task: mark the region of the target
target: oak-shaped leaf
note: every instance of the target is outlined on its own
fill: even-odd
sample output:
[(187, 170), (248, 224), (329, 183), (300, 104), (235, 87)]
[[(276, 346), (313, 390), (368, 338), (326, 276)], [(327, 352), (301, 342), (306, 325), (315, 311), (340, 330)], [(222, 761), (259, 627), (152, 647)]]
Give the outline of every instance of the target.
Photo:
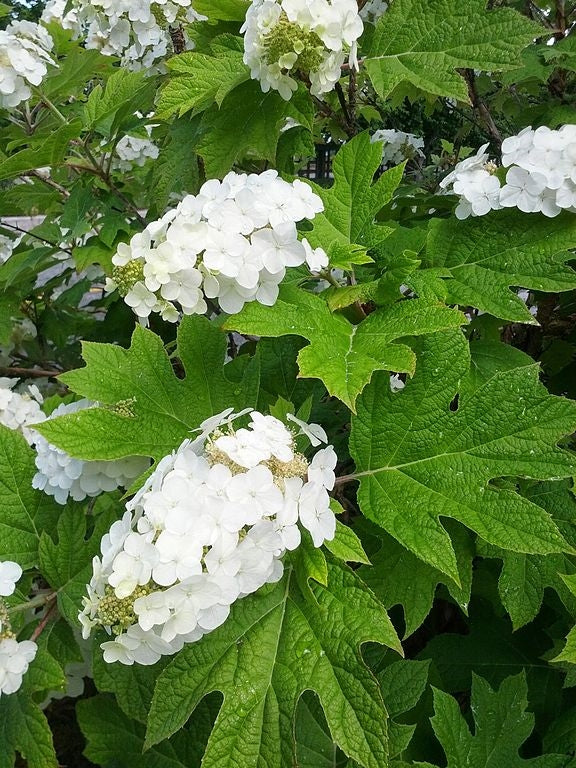
[[(498, 584), (500, 598), (512, 621), (514, 630), (532, 621), (538, 613), (542, 604), (546, 587), (554, 590), (572, 615), (576, 617), (576, 596), (570, 589), (562, 576), (576, 572), (576, 565), (570, 555), (559, 553), (544, 555), (526, 554), (507, 551), (479, 542), (478, 553), (486, 557), (495, 557), (502, 560), (502, 567)], [(563, 481), (528, 483), (521, 484), (522, 495), (549, 512), (568, 543), (576, 548), (576, 502), (568, 480)]]
[(453, 517), (480, 535), (486, 541), (507, 550), (536, 554), (573, 551), (546, 511), (509, 488), (496, 488), (490, 481), (507, 475), (544, 480), (571, 476), (576, 467), (574, 456), (556, 447), (557, 440), (573, 430), (576, 423), (576, 403), (550, 395), (538, 380), (538, 366), (516, 368), (496, 374), (468, 397), (455, 401), (461, 380), (467, 375), (470, 363), (469, 345), (460, 332), (445, 332), (420, 338), (416, 374), (401, 392), (392, 393), (385, 377), (377, 373), (357, 402), (357, 416), (353, 418), (350, 447), (360, 481), (358, 501), (363, 512), (417, 556), (459, 583), (456, 558), (449, 534), (440, 522), (442, 517)]
[(186, 646), (161, 674), (157, 683), (148, 722), (147, 746), (152, 746), (180, 730), (204, 697), (214, 691), (221, 691), (224, 698), (203, 758), (202, 768), (246, 768), (262, 764), (270, 768), (291, 768), (294, 763), (294, 720), (298, 701), (305, 690), (313, 690), (319, 697), (333, 741), (364, 768), (380, 768), (387, 763), (387, 714), (376, 681), (361, 659), (360, 646), (369, 640), (401, 650), (395, 633), (384, 609), (353, 571), (335, 561), (329, 561), (327, 587), (310, 581), (313, 598), (301, 592), (290, 565), (281, 581), (235, 603), (230, 616), (222, 626), (198, 642)]
[(179, 327), (177, 354), (185, 373), (183, 380), (177, 377), (159, 336), (137, 325), (128, 350), (115, 345), (85, 342), (82, 349), (86, 367), (64, 374), (61, 378), (74, 392), (99, 403), (100, 407), (88, 409), (46, 421), (37, 428), (49, 441), (76, 457), (88, 460), (109, 460), (131, 455), (141, 455), (160, 458), (178, 447), (184, 439), (194, 437), (194, 431), (203, 420), (237, 403), (243, 408), (250, 404), (251, 373), (246, 371), (242, 384), (233, 384), (226, 378), (223, 367), (226, 351), (226, 337), (219, 328), (202, 316), (186, 317)]
[(0, 424), (0, 560), (12, 560), (17, 562), (25, 569), (38, 564), (38, 548), (42, 531), (53, 527), (62, 508), (48, 495), (32, 488), (32, 479), (36, 471), (34, 459), (35, 453), (20, 433)]
[[(334, 266), (350, 268), (351, 264), (365, 262), (367, 258), (361, 256), (363, 250), (376, 245), (387, 237), (394, 230), (390, 227), (374, 223), (376, 214), (390, 201), (402, 178), (404, 168), (403, 164), (384, 173), (374, 182), (374, 177), (382, 162), (382, 146), (380, 142), (371, 142), (367, 131), (355, 137), (344, 145), (334, 157), (332, 168), (335, 183), (328, 189), (315, 185), (314, 190), (324, 201), (324, 211), (314, 217), (311, 231), (306, 233), (306, 237), (313, 247), (322, 247), (328, 254)], [(348, 252), (348, 264), (346, 258)]]
[(364, 63), (376, 91), (385, 99), (400, 84), (408, 82), (427, 93), (468, 101), (468, 93), (465, 81), (456, 70), (463, 68), (482, 69), (486, 71), (498, 71), (513, 69), (521, 63), (520, 53), (541, 31), (537, 25), (511, 9), (486, 10), (485, 0), (396, 0), (381, 17), (369, 42), (369, 49)]
[[(570, 250), (576, 247), (576, 216), (567, 212), (552, 220), (542, 216), (529, 216), (517, 210), (494, 211), (487, 216), (458, 221), (454, 218), (431, 221), (421, 268), (414, 276), (415, 280), (422, 280), (426, 275), (434, 276), (442, 269), (444, 278), (435, 278), (441, 280), (442, 299), (450, 303), (476, 307), (497, 317), (515, 322), (536, 323), (525, 303), (510, 286), (542, 291), (566, 291), (576, 287), (576, 272), (566, 262), (574, 257)], [(414, 287), (419, 293), (419, 286), (415, 283)]]
[(479, 676), (473, 675), (471, 707), (474, 718), (474, 733), (471, 732), (458, 703), (452, 696), (438, 689), (434, 689), (434, 705), (435, 713), (431, 720), (434, 731), (444, 750), (448, 761), (447, 768), (504, 768), (529, 768), (563, 768), (567, 761), (566, 755), (550, 754), (526, 760), (519, 756), (519, 749), (530, 735), (534, 726), (534, 714), (526, 711), (528, 705), (525, 675), (521, 672), (518, 676), (506, 678), (497, 691), (493, 691), (488, 683)]
[(0, 768), (14, 768), (17, 753), (24, 759), (28, 768), (58, 768), (58, 762), (54, 748), (51, 730), (45, 715), (34, 699), (34, 694), (55, 690), (63, 690), (65, 683), (64, 675), (61, 667), (46, 650), (39, 649), (26, 674), (21, 688), (14, 694), (0, 696)]
[(402, 337), (424, 334), (460, 326), (466, 320), (462, 313), (438, 303), (418, 299), (399, 302), (389, 308), (375, 311), (357, 325), (353, 325), (342, 314), (332, 313), (323, 298), (290, 285), (284, 285), (274, 306), (266, 307), (256, 302), (246, 304), (240, 313), (229, 318), (223, 327), (244, 333), (271, 337), (298, 334), (311, 342), (298, 353), (299, 376), (318, 378), (322, 380), (330, 394), (337, 397), (354, 411), (356, 398), (370, 380), (375, 369), (413, 374), (415, 367), (415, 355), (407, 345), (398, 342)]

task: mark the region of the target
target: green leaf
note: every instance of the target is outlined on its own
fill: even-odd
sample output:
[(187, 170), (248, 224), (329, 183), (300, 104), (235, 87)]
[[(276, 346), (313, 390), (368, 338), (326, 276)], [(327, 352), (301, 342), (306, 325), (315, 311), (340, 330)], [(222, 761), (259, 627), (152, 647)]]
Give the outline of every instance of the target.
[[(575, 569), (571, 558), (562, 554), (538, 555), (528, 555), (500, 550), (494, 547), (479, 545), (479, 553), (486, 557), (497, 557), (502, 559), (502, 569), (498, 584), (501, 601), (512, 619), (514, 630), (535, 619), (541, 606), (546, 588), (554, 589), (570, 613), (576, 617), (576, 600), (560, 574), (573, 573)], [(576, 503), (568, 481), (560, 481), (534, 484), (523, 491), (524, 496), (550, 513), (555, 522), (569, 544), (576, 547)]]
[(450, 277), (445, 282), (449, 302), (478, 308), (501, 318), (515, 322), (536, 323), (525, 304), (508, 286), (513, 286), (542, 291), (565, 291), (576, 287), (576, 272), (564, 263), (573, 257), (569, 250), (576, 247), (576, 219), (568, 212), (552, 220), (542, 216), (529, 216), (517, 210), (495, 212), (487, 216), (459, 221), (455, 219), (433, 220), (430, 225), (425, 256), (422, 261), (422, 267), (447, 269)]
[(378, 676), (379, 681), (390, 718), (393, 718), (414, 708), (424, 692), (428, 679), (430, 661), (400, 660), (386, 667)]
[(404, 164), (383, 173), (373, 184), (374, 175), (382, 163), (381, 143), (371, 143), (368, 132), (363, 132), (348, 142), (336, 154), (333, 163), (334, 184), (328, 190), (315, 185), (315, 192), (322, 197), (326, 210), (314, 217), (312, 230), (305, 235), (313, 247), (321, 247), (342, 266), (342, 248), (351, 245), (368, 247), (376, 245), (390, 234), (392, 228), (374, 224), (375, 216), (391, 199), (402, 178)]
[(54, 131), (46, 138), (39, 139), (31, 142), (31, 146), (13, 154), (0, 162), (0, 181), (16, 176), (25, 174), (30, 171), (45, 166), (56, 168), (62, 164), (66, 155), (69, 142), (79, 136), (81, 125), (79, 121), (73, 121), (72, 123), (63, 125)]
[(202, 119), (203, 136), (198, 145), (197, 151), (204, 159), (206, 174), (209, 178), (221, 178), (231, 169), (233, 165), (248, 156), (254, 156), (274, 163), (280, 130), (287, 117), (291, 117), (303, 125), (311, 129), (313, 121), (313, 107), (309, 94), (303, 87), (287, 102), (276, 92), (272, 90), (265, 94), (261, 90), (258, 82), (250, 81), (241, 84), (226, 96), (220, 107), (214, 106), (205, 112)]
[(92, 90), (83, 108), (83, 119), (85, 127), (89, 130), (96, 130), (106, 136), (110, 134), (126, 116), (131, 118), (136, 110), (147, 111), (145, 106), (154, 92), (155, 78), (150, 76), (143, 70), (136, 72), (131, 71), (125, 68), (116, 69), (107, 80), (104, 87), (97, 85)]
[(527, 712), (527, 687), (523, 673), (504, 681), (498, 691), (493, 691), (487, 682), (480, 677), (473, 676), (471, 705), (475, 726), (474, 735), (470, 732), (468, 724), (462, 715), (457, 701), (452, 696), (434, 688), (434, 703), (435, 715), (430, 719), (435, 733), (442, 745), (448, 760), (448, 768), (503, 768), (520, 768), (531, 765), (540, 768), (561, 768), (567, 763), (564, 755), (551, 755), (525, 760), (518, 755), (521, 746), (531, 734), (534, 724), (534, 715)]
[(493, 687), (498, 686), (508, 676), (525, 671), (528, 683), (530, 709), (535, 712), (540, 720), (548, 720), (551, 712), (558, 711), (563, 698), (564, 670), (545, 661), (553, 651), (549, 625), (535, 622), (526, 627), (513, 632), (511, 622), (498, 603), (492, 564), (488, 561), (476, 561), (477, 586), (488, 590), (487, 599), (472, 597), (469, 610), (470, 618), (466, 634), (444, 633), (433, 637), (419, 655), (420, 659), (432, 659), (432, 674), (445, 691), (454, 694), (467, 690), (471, 687), (473, 673), (481, 675)]
[(343, 315), (332, 313), (323, 298), (289, 285), (280, 288), (280, 297), (273, 307), (266, 307), (254, 302), (245, 305), (241, 312), (225, 321), (224, 327), (244, 333), (272, 337), (297, 333), (312, 342), (298, 354), (298, 363), (301, 376), (321, 379), (330, 393), (343, 401), (351, 410), (355, 409), (355, 399), (370, 380), (375, 370), (414, 373), (415, 356), (408, 346), (397, 342), (402, 337), (427, 333), (460, 326), (466, 320), (460, 312), (441, 305), (418, 300), (400, 302), (385, 310), (379, 310), (371, 314), (358, 325), (352, 325)]
[(576, 742), (576, 707), (572, 707), (561, 713), (551, 724), (544, 738), (543, 743), (544, 748), (547, 752), (572, 753)]
[[(154, 665), (146, 666), (135, 664), (131, 666), (118, 665), (106, 663), (103, 659), (103, 655), (98, 642), (94, 642), (93, 673), (95, 685), (100, 692), (113, 694), (118, 705), (126, 716), (145, 725), (151, 703), (154, 689), (158, 676), (170, 661), (168, 657), (164, 656)], [(104, 633), (100, 633), (100, 641), (108, 639)]]
[(215, 710), (214, 704), (202, 704), (191, 727), (181, 731), (169, 740), (143, 754), (145, 727), (125, 716), (111, 696), (97, 696), (77, 703), (76, 710), (79, 723), (87, 741), (87, 745), (83, 752), (86, 757), (99, 765), (113, 765), (117, 768), (132, 768), (137, 765), (141, 768), (199, 768), (206, 741), (211, 729)]
[(395, 718), (407, 712), (416, 706), (424, 691), (428, 680), (429, 661), (400, 660), (389, 665), (378, 676), (379, 681), (385, 703), (391, 719), (390, 726), (390, 756), (400, 755), (408, 746), (414, 733), (416, 726), (402, 722), (395, 722)]
[[(569, 633), (567, 637), (565, 646), (561, 653), (554, 658), (553, 661), (560, 662), (567, 662), (572, 664), (576, 664), (576, 626)], [(573, 574), (560, 576), (572, 595), (576, 596), (576, 574), (572, 573)]]
[(79, 506), (69, 506), (62, 510), (56, 528), (57, 538), (45, 531), (41, 535), (39, 545), (40, 570), (52, 588), (56, 590), (59, 610), (73, 628), (78, 629), (78, 614), (82, 607), (81, 597), (86, 594), (86, 586), (92, 574), (92, 559), (99, 551), (101, 538), (107, 531), (111, 521), (120, 515), (120, 504), (111, 505), (108, 515), (103, 513), (97, 517), (92, 535), (87, 541), (86, 532), (87, 519), (83, 509)]
[(22, 688), (14, 694), (0, 696), (0, 768), (11, 768), (15, 765), (17, 752), (25, 760), (27, 768), (58, 768), (59, 764), (54, 749), (52, 735), (49, 725), (44, 714), (33, 700), (32, 693), (63, 687), (64, 679), (61, 669), (47, 652), (40, 649), (25, 675)]
[(199, 13), (207, 16), (209, 20), (238, 21), (244, 21), (249, 4), (249, 0), (195, 0), (194, 10)]
[[(227, 344), (225, 335), (204, 317), (191, 316), (184, 319), (179, 328), (177, 353), (187, 376), (183, 379), (177, 378), (159, 336), (136, 325), (131, 347), (127, 350), (115, 345), (84, 342), (83, 350), (86, 367), (65, 374), (61, 378), (73, 391), (100, 403), (104, 407), (91, 409), (45, 422), (38, 429), (49, 440), (73, 455), (86, 459), (111, 459), (131, 455), (142, 455), (159, 458), (171, 452), (186, 438), (190, 438), (203, 420), (238, 402), (243, 407), (249, 404), (249, 393), (239, 385), (233, 387), (226, 377), (223, 368)], [(125, 403), (133, 415), (121, 415), (114, 406)]]
[(378, 21), (364, 64), (375, 88), (382, 98), (387, 98), (398, 85), (408, 82), (427, 93), (468, 101), (468, 91), (465, 83), (456, 70), (460, 68), (481, 69), (485, 71), (500, 71), (514, 68), (521, 63), (520, 52), (543, 32), (540, 27), (514, 11), (507, 9), (486, 11), (484, 0), (397, 0)]
[(17, 294), (7, 293), (3, 291), (0, 295), (0, 344), (4, 346), (10, 347), (10, 342), (14, 327), (14, 320), (19, 319), (23, 319), (24, 316), (20, 309), (21, 297)]
[(347, 768), (350, 764), (347, 757), (338, 748), (333, 742), (328, 732), (328, 728), (321, 705), (317, 697), (309, 692), (305, 692), (298, 703), (296, 711), (295, 729), (296, 751), (296, 765), (300, 768)]
[(461, 333), (445, 332), (421, 339), (416, 375), (401, 392), (391, 393), (385, 375), (377, 374), (358, 402), (358, 416), (353, 418), (350, 448), (360, 478), (359, 501), (362, 512), (396, 538), (402, 545), (458, 583), (458, 569), (450, 537), (438, 518), (451, 516), (478, 533), (484, 540), (510, 551), (541, 554), (571, 550), (547, 512), (511, 490), (494, 488), (489, 482), (497, 477), (515, 475), (536, 479), (569, 477), (575, 470), (574, 457), (556, 447), (557, 440), (574, 429), (576, 404), (550, 395), (538, 381), (538, 366), (507, 371), (497, 374), (453, 411), (449, 408), (469, 367), (469, 347)]
[(316, 691), (324, 710), (332, 738), (343, 750), (366, 768), (383, 768), (387, 759), (386, 713), (374, 679), (362, 662), (359, 650), (361, 645), (369, 640), (399, 648), (387, 614), (354, 573), (345, 567), (330, 562), (328, 569), (328, 588), (311, 581), (310, 585), (317, 602), (305, 599), (300, 593), (289, 568), (282, 581), (236, 603), (226, 623), (207, 637), (186, 647), (159, 677), (149, 718), (147, 746), (155, 744), (180, 729), (205, 695), (218, 689), (225, 696), (202, 763), (203, 768), (242, 768), (264, 764), (269, 768), (290, 768), (293, 764), (294, 741), (293, 724), (297, 703), (304, 690)]
[(363, 548), (360, 540), (352, 528), (344, 524), (337, 520), (335, 537), (330, 541), (325, 542), (326, 548), (337, 558), (345, 562), (361, 563), (370, 565), (370, 562)]
[(466, 398), (500, 372), (517, 368), (534, 365), (534, 360), (528, 355), (515, 347), (501, 342), (481, 339), (472, 341), (470, 345), (471, 361), (469, 373), (462, 382), (460, 389), (461, 398)]
[(110, 58), (93, 49), (88, 50), (76, 45), (72, 50), (67, 51), (65, 56), (58, 58), (58, 69), (50, 70), (49, 75), (42, 82), (42, 93), (54, 103), (58, 103), (59, 99), (67, 100), (75, 96), (83, 100), (87, 83), (95, 78), (98, 73), (111, 68)]
[(471, 538), (462, 527), (451, 526), (451, 537), (456, 544), (455, 549), (460, 587), (438, 570), (424, 562), (389, 536), (380, 532), (379, 539), (381, 546), (371, 557), (372, 567), (360, 568), (360, 575), (388, 610), (397, 604), (403, 607), (405, 625), (404, 637), (409, 637), (422, 625), (432, 608), (438, 585), (442, 583), (446, 585), (450, 593), (464, 611), (469, 603), (472, 580), (472, 561), (475, 553)]
[(220, 107), (227, 94), (250, 77), (250, 73), (243, 61), (242, 51), (220, 48), (218, 56), (212, 56), (201, 53), (187, 52), (171, 58), (167, 63), (171, 76), (162, 90), (158, 107), (159, 116), (167, 117), (175, 113), (181, 115), (195, 108), (204, 108), (215, 102)]
[(32, 488), (32, 479), (36, 471), (34, 460), (35, 452), (28, 445), (20, 433), (0, 424), (0, 560), (15, 560), (25, 569), (37, 565), (39, 540), (42, 530), (53, 526), (62, 508), (50, 496)]
[(153, 164), (150, 193), (154, 208), (159, 214), (163, 214), (167, 206), (171, 194), (192, 193), (197, 190), (199, 179), (198, 160), (193, 151), (198, 136), (199, 124), (199, 119), (190, 120), (183, 118), (172, 122), (169, 129), (165, 142), (161, 148), (158, 157)]

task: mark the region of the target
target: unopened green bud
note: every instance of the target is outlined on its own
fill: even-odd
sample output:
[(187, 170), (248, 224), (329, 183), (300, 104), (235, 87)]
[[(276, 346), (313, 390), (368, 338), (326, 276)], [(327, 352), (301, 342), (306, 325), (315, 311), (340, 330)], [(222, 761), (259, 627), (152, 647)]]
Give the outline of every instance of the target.
[(308, 73), (317, 69), (321, 63), (324, 46), (318, 35), (310, 30), (306, 30), (288, 20), (286, 14), (282, 13), (278, 22), (263, 40), (265, 51), (264, 58), (268, 64), (278, 63), (284, 69), (297, 69), (303, 72)]
[(112, 631), (115, 635), (119, 635), (136, 622), (137, 618), (134, 609), (134, 603), (136, 599), (143, 597), (151, 593), (154, 589), (153, 584), (149, 583), (143, 586), (139, 586), (126, 598), (119, 599), (111, 586), (107, 585), (105, 589), (105, 596), (100, 600), (96, 619), (99, 624), (106, 627), (110, 627)]
[(114, 266), (112, 274), (112, 279), (116, 284), (118, 291), (122, 297), (126, 296), (132, 288), (136, 282), (144, 280), (143, 265), (139, 260), (133, 260), (122, 266)]

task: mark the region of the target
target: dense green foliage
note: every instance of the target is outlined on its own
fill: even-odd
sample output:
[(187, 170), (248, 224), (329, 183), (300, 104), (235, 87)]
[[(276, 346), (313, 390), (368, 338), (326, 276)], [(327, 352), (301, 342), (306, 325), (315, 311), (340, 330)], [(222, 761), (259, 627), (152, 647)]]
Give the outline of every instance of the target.
[[(313, 97), (303, 74), (290, 101), (249, 77), (240, 30), (249, 4), (243, 0), (198, 0), (193, 7), (209, 19), (188, 25), (194, 49), (169, 53), (161, 70), (133, 72), (85, 45), (54, 21), (49, 24), (56, 64), (25, 103), (0, 111), (0, 235), (19, 240), (0, 268), (0, 375), (39, 383), (47, 415), (61, 403), (89, 397), (97, 406), (42, 422), (36, 432), (76, 459), (95, 461), (141, 456), (158, 462), (195, 434), (202, 421), (228, 408), (255, 408), (283, 419), (292, 413), (323, 426), (339, 458), (331, 507), (338, 515), (336, 537), (317, 550), (308, 536), (286, 558), (283, 578), (237, 601), (224, 624), (152, 666), (105, 664), (100, 647), (104, 633), (81, 641), (78, 616), (102, 538), (146, 476), (128, 489), (62, 505), (32, 485), (35, 453), (21, 434), (0, 424), (0, 559), (17, 561), (26, 573), (7, 603), (20, 639), (34, 638), (40, 648), (18, 692), (0, 696), (0, 767), (56, 768), (62, 764), (108, 768), (438, 768), (575, 768), (576, 758), (576, 504), (574, 497), (576, 406), (576, 214), (568, 209), (555, 218), (510, 207), (461, 220), (454, 215), (456, 196), (439, 194), (439, 180), (486, 141), (497, 157), (503, 139), (531, 127), (576, 124), (576, 4), (567, 1), (393, 0), (359, 38), (359, 71), (346, 64), (335, 90)], [(104, 290), (117, 248), (211, 178), (276, 169), (286, 180), (308, 175), (325, 209), (298, 229), (313, 247), (325, 250), (330, 265), (312, 273), (304, 266), (289, 269), (272, 306), (252, 301), (231, 315), (211, 301), (207, 313), (169, 323), (154, 312), (141, 324), (118, 292)], [(424, 149), (385, 169), (374, 130), (398, 129), (424, 137)], [(116, 147), (126, 135), (153, 140), (159, 152), (141, 165), (119, 165)], [(38, 18), (39, 8), (0, 5), (0, 28), (14, 18)], [(83, 663), (84, 691), (75, 702), (64, 678)]]

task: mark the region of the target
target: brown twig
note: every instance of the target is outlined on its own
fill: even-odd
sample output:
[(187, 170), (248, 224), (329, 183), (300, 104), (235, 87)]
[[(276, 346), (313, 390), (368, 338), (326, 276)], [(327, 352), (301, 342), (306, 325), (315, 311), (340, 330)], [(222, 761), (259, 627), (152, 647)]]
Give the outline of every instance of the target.
[(50, 606), (46, 612), (44, 616), (35, 629), (30, 638), (31, 641), (35, 641), (40, 635), (50, 621), (54, 616), (57, 611), (57, 604), (55, 600)]
[(55, 378), (61, 375), (64, 371), (48, 370), (40, 369), (36, 368), (32, 369), (28, 369), (23, 367), (0, 367), (0, 375), (9, 375), (26, 378), (32, 378), (36, 377), (40, 378), (44, 377)]
[(49, 177), (43, 175), (36, 170), (32, 170), (24, 174), (22, 178), (28, 178), (32, 177), (37, 179), (56, 190), (60, 193), (66, 198), (70, 197), (70, 192), (64, 187)]
[(472, 107), (477, 111), (483, 122), (488, 132), (497, 144), (499, 149), (502, 143), (502, 137), (498, 128), (496, 125), (488, 108), (480, 96), (477, 89), (475, 75), (473, 69), (464, 69), (463, 75), (468, 87), (468, 93)]
[(344, 117), (343, 127), (350, 139), (354, 136), (355, 132), (354, 124), (349, 112), (348, 105), (342, 88), (340, 83), (336, 83), (335, 89)]
[(4, 221), (0, 220), (0, 228), (7, 228), (12, 230), (29, 236), (51, 247), (68, 254), (72, 255), (72, 250), (68, 248), (63, 247), (18, 226)]

